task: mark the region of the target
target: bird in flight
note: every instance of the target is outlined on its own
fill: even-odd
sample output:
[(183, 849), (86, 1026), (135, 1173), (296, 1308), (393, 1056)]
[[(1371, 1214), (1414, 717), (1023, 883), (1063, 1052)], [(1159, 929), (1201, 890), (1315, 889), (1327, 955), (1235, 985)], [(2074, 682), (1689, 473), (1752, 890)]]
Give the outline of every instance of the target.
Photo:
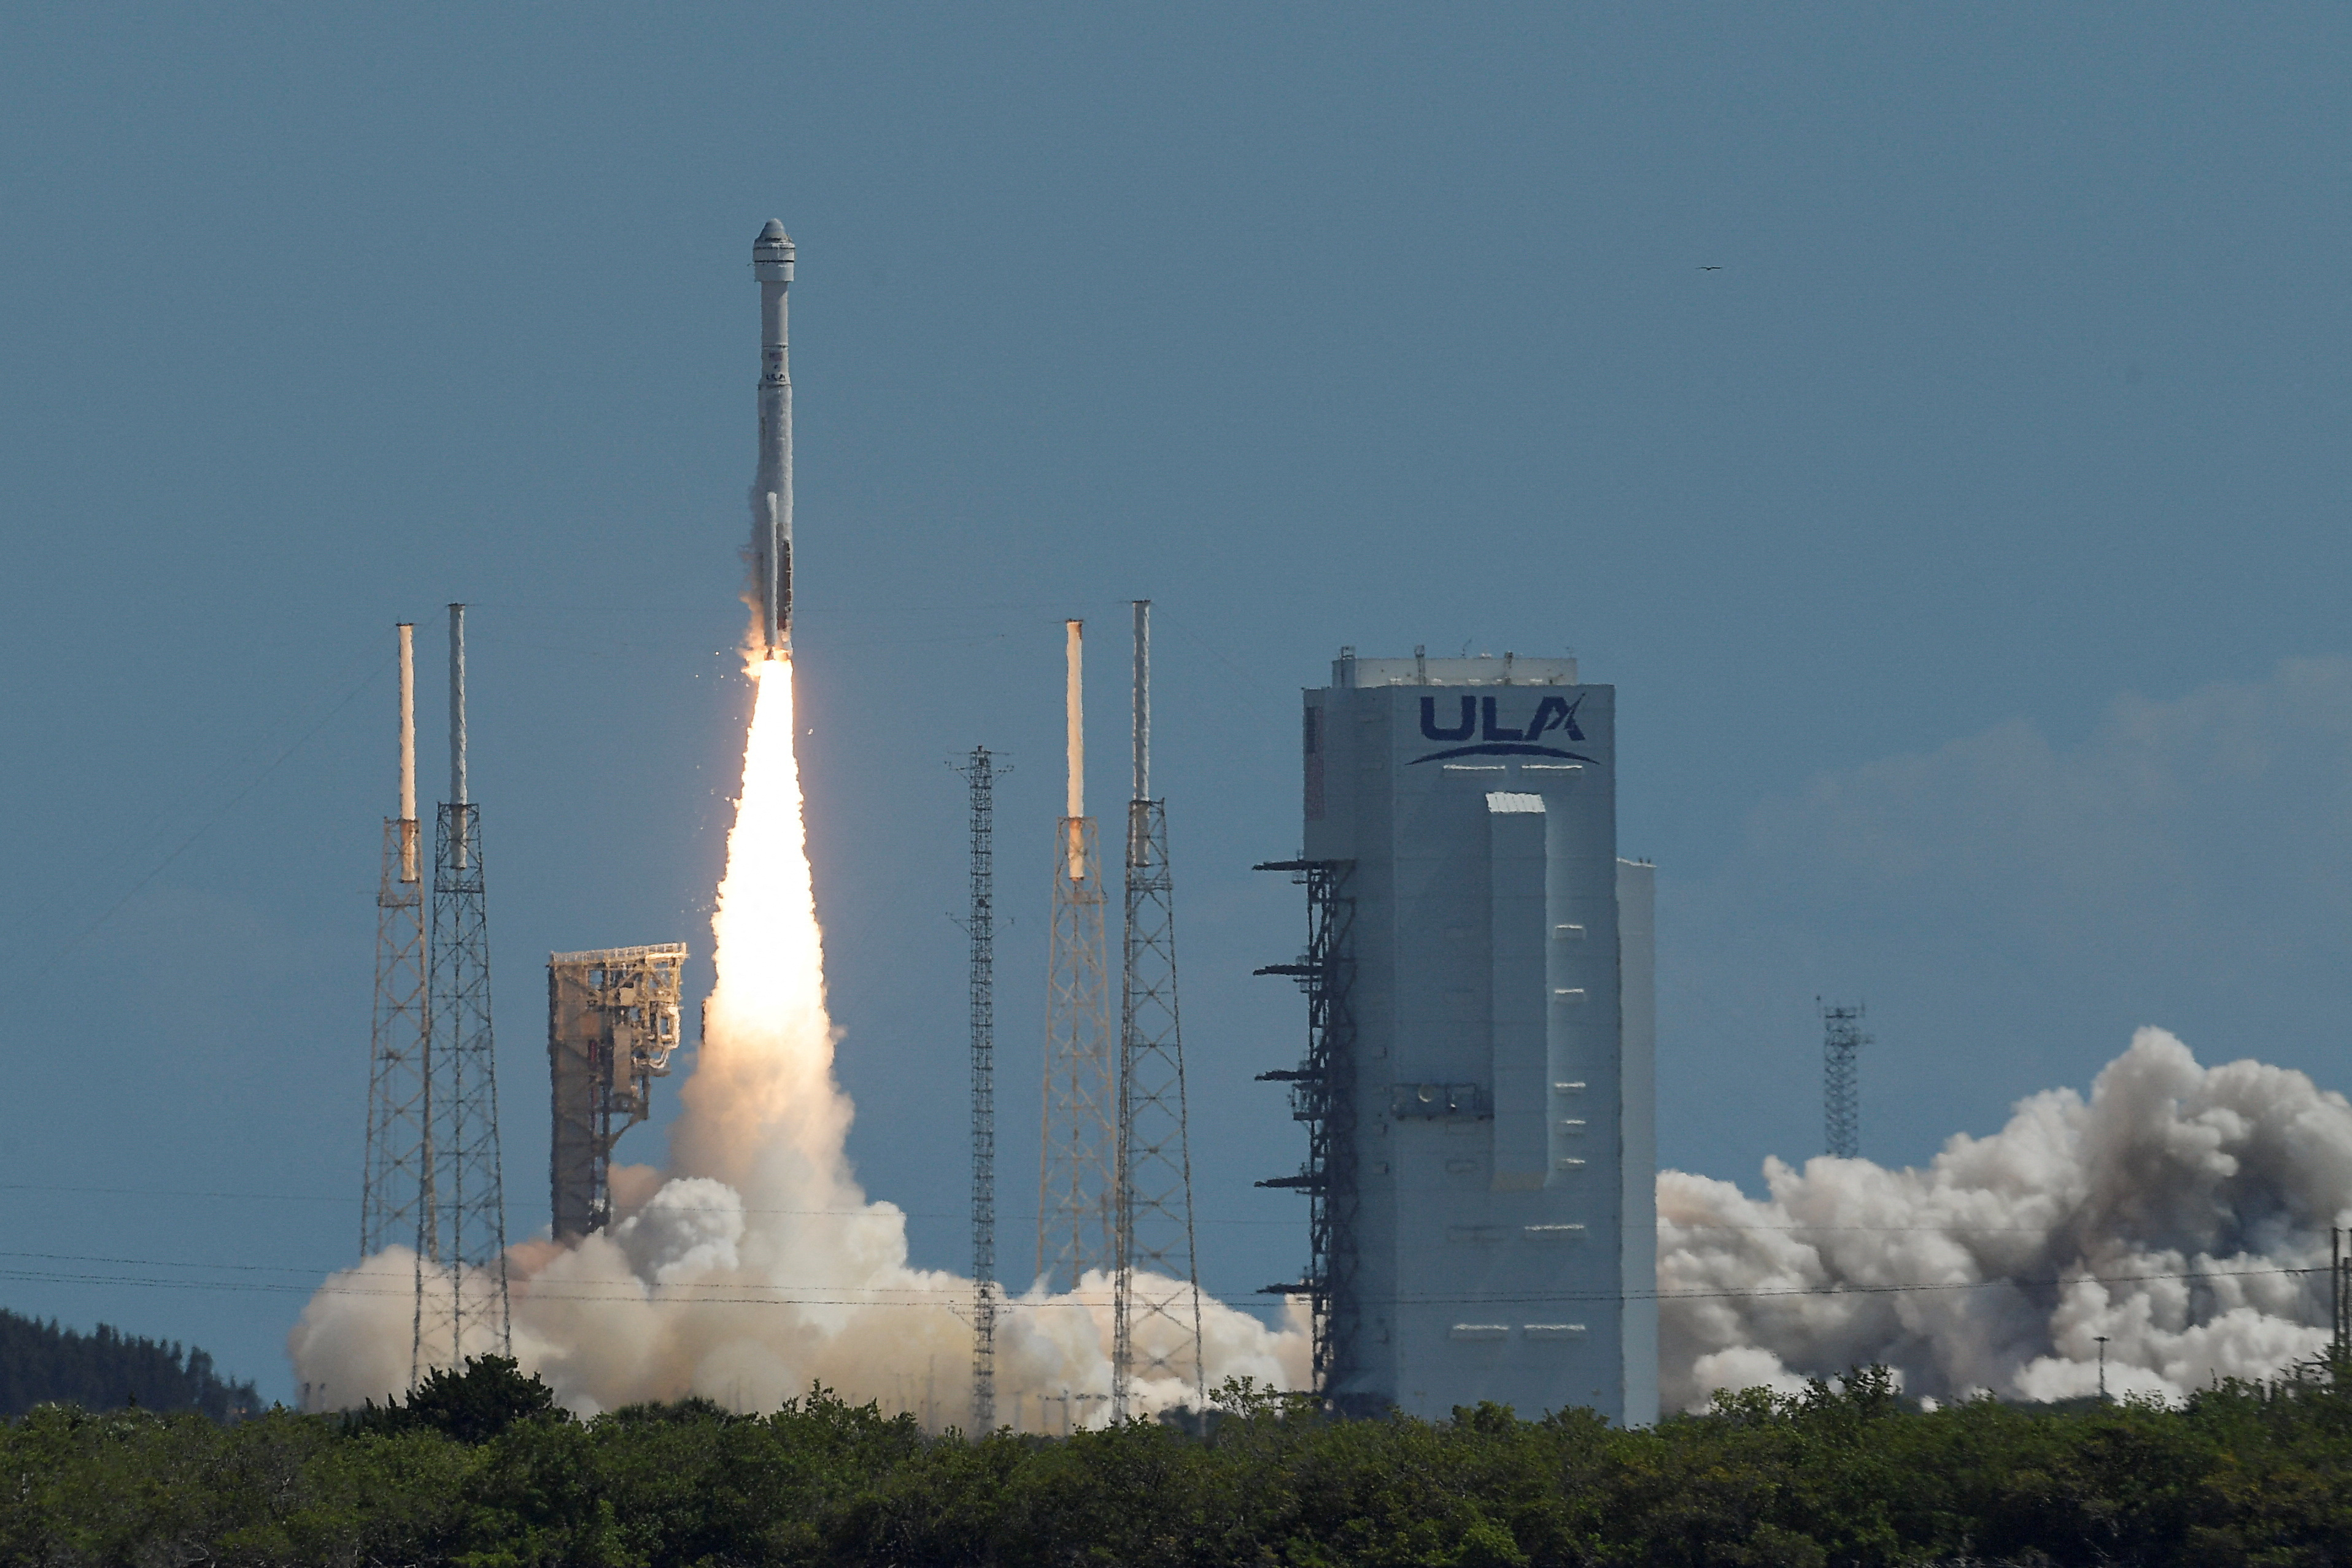
[(1721, 266), (1702, 265), (1698, 268), (1699, 270), (1709, 271), (1722, 270)]

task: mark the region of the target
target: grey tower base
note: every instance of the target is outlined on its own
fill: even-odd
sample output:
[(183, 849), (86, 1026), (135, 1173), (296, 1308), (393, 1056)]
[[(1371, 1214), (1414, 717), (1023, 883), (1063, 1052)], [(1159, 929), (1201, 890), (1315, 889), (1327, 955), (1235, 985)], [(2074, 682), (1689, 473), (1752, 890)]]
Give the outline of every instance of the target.
[(1327, 1162), (1352, 1188), (1324, 1195), (1348, 1281), (1330, 1319), (1327, 1396), (1337, 1409), (1445, 1417), (1453, 1406), (1493, 1399), (1530, 1416), (1566, 1406), (1589, 1406), (1624, 1425), (1657, 1418), (1652, 867), (1616, 857), (1612, 686), (1578, 685), (1572, 660), (1339, 660), (1330, 686), (1304, 694), (1305, 862), (1328, 867), (1346, 909), (1333, 982), (1344, 988), (1349, 1103), (1328, 1124), (1348, 1144)]

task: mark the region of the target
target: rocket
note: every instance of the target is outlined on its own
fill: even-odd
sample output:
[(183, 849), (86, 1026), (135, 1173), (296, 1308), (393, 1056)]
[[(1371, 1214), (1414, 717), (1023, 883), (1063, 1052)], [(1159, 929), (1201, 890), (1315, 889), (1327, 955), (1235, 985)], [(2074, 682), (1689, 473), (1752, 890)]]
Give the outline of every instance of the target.
[(768, 658), (789, 653), (793, 600), (792, 559), (793, 498), (792, 393), (788, 367), (788, 289), (793, 275), (795, 247), (779, 221), (770, 220), (755, 239), (752, 269), (761, 293), (761, 367), (759, 392), (759, 447), (757, 475), (751, 489), (751, 559), (753, 579), (751, 597), (758, 615), (759, 633)]

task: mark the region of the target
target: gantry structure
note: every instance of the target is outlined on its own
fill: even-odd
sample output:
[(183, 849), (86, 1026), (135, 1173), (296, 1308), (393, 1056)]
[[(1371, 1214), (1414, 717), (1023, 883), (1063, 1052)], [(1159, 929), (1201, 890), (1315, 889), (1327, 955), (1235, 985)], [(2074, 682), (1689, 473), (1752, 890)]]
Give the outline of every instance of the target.
[(614, 1218), (609, 1168), (618, 1137), (650, 1115), (652, 1079), (667, 1075), (680, 1039), (682, 971), (689, 955), (686, 943), (666, 944), (549, 955), (549, 1046), (551, 1099), (551, 1197), (552, 1233), (566, 1242), (607, 1228)]

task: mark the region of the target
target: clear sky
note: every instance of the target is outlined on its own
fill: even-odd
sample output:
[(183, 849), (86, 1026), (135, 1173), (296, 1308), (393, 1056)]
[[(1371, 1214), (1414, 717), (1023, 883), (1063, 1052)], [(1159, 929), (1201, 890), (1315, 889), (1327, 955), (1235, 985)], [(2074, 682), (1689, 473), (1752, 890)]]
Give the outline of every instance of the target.
[(0, 1132), (0, 1305), (197, 1342), (290, 1398), (280, 1341), (312, 1282), (354, 1252), (379, 821), (393, 809), (391, 623), (421, 622), (427, 798), (438, 798), (441, 605), (472, 602), (474, 781), (485, 811), (511, 1232), (545, 1224), (544, 954), (684, 938), (703, 956), (746, 704), (732, 653), (757, 363), (750, 240), (770, 215), (793, 233), (803, 765), (857, 1162), (872, 1190), (911, 1209), (919, 1263), (965, 1263), (961, 750), (986, 742), (1017, 768), (999, 791), (1003, 1258), (1029, 1255), (1050, 828), (1057, 809), (1060, 618), (1094, 628), (1094, 802), (1123, 800), (1125, 601), (1157, 601), (1158, 769), (1172, 824), (1205, 1282), (1230, 1296), (1297, 1272), (1303, 1201), (1251, 1187), (1303, 1152), (1267, 1069), (1298, 1053), (1297, 994), (1248, 970), (1291, 956), (1304, 925), (1294, 889), (1247, 866), (1297, 849), (1296, 689), (1324, 682), (1334, 650), (1574, 653), (1621, 693), (1621, 847), (1661, 865), (1661, 1157), (1752, 1185), (1763, 1156), (1819, 1152), (1817, 994), (1868, 999), (1864, 1151), (1913, 1162), (2037, 1088), (2085, 1082), (2142, 1021), (2171, 1026), (2208, 1060), (2258, 1054), (2352, 1086), (2352, 635), (2346, 631), (2351, 16), (2335, 6), (11, 6), (0, 19), (0, 528), (6, 537), (5, 1118)]

